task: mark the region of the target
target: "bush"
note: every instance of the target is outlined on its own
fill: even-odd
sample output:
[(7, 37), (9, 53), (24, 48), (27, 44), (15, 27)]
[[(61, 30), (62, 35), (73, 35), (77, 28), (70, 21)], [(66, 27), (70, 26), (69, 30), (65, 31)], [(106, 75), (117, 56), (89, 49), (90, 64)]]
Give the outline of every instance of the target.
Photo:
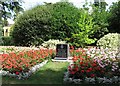
[(120, 34), (116, 33), (110, 33), (101, 38), (97, 41), (97, 46), (104, 48), (118, 49), (120, 46)]
[(59, 44), (65, 44), (67, 42), (58, 40), (51, 39), (47, 41), (46, 41), (43, 43), (42, 44), (43, 47), (47, 48), (56, 49), (56, 45)]
[(17, 19), (13, 28), (12, 36), (14, 39), (15, 44), (21, 46), (29, 46), (33, 45), (37, 46), (41, 44), (44, 41), (48, 41), (50, 39), (60, 39), (64, 40), (64, 38), (69, 37), (72, 35), (70, 34), (75, 32), (77, 28), (77, 24), (79, 12), (79, 9), (75, 7), (70, 3), (66, 2), (58, 2), (54, 4), (51, 4), (41, 5), (34, 8), (25, 12), (17, 18)]
[(12, 37), (2, 37), (4, 47), (5, 46), (9, 46), (14, 45), (14, 43)]

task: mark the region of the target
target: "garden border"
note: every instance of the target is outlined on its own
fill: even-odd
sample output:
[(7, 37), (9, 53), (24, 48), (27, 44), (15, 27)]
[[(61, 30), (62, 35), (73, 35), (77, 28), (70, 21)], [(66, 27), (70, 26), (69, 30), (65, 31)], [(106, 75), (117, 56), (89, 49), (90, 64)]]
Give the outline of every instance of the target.
[(0, 70), (0, 75), (4, 76), (8, 76), (19, 79), (23, 79), (23, 80), (28, 78), (35, 72), (45, 65), (48, 61), (49, 60), (47, 60), (43, 61), (43, 62), (36, 65), (30, 68), (31, 69), (27, 72), (22, 72), (17, 75), (15, 73), (11, 73), (8, 71)]

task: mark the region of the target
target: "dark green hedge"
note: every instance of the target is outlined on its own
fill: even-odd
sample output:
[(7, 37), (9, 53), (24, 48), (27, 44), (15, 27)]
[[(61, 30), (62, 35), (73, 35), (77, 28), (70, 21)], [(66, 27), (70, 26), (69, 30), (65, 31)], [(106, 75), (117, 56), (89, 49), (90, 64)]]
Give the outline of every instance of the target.
[(11, 36), (7, 37), (4, 37), (3, 35), (2, 39), (4, 47), (5, 46), (10, 46), (14, 45), (14, 44), (13, 40)]
[(14, 40), (15, 44), (15, 45), (24, 46), (29, 46), (33, 45), (37, 46), (41, 44), (44, 41), (46, 41), (50, 39), (61, 39), (63, 40), (68, 37), (71, 37), (71, 34), (76, 32), (78, 31), (78, 27), (77, 22), (79, 19), (79, 9), (75, 7), (70, 3), (66, 2), (57, 2), (59, 3), (51, 4), (41, 5), (34, 8), (23, 13), (23, 14), (18, 17), (13, 28), (12, 36)]

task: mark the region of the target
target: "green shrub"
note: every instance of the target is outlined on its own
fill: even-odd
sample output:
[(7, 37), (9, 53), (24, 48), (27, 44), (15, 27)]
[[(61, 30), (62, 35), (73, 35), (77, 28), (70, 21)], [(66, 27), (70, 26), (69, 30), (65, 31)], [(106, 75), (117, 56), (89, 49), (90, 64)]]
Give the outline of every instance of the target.
[(4, 47), (5, 46), (9, 46), (14, 45), (14, 43), (12, 37), (2, 37)]
[(110, 33), (101, 38), (97, 41), (97, 46), (104, 48), (118, 49), (120, 46), (120, 34), (116, 33)]
[(12, 36), (16, 45), (23, 46), (29, 46), (33, 45), (37, 46), (41, 44), (44, 41), (48, 41), (50, 39), (60, 39), (64, 40), (66, 37), (70, 37), (72, 33), (76, 32), (77, 28), (78, 28), (77, 25), (78, 17), (79, 13), (79, 9), (74, 6), (70, 3), (66, 2), (58, 2), (54, 4), (51, 4), (41, 5), (34, 8), (25, 12), (19, 16), (16, 20), (14, 25), (13, 28)]
[(43, 47), (52, 49), (56, 49), (56, 45), (59, 44), (65, 44), (67, 42), (58, 40), (51, 39), (47, 41), (46, 41), (43, 43), (42, 44)]

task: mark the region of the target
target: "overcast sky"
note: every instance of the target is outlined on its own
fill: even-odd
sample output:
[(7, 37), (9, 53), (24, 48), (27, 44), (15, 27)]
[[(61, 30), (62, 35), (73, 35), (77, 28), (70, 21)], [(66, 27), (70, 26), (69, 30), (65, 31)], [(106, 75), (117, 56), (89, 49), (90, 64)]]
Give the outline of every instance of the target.
[[(23, 8), (26, 9), (24, 10), (29, 9), (37, 5), (39, 5), (43, 3), (44, 2), (52, 2), (53, 3), (61, 1), (59, 0), (22, 0), (24, 1)], [(73, 3), (76, 7), (82, 7), (82, 6), (85, 2), (85, 0), (68, 0), (68, 1)], [(109, 5), (113, 4), (111, 3), (113, 2), (117, 2), (119, 0), (105, 0)], [(94, 2), (94, 0), (86, 0), (89, 2)], [(105, 1), (103, 0), (101, 0), (101, 1)]]
[[(24, 9), (26, 10), (31, 8), (37, 5), (43, 4), (43, 2), (48, 2), (55, 3), (61, 1), (59, 0), (22, 0), (24, 1), (23, 6)], [(79, 8), (80, 7), (82, 7), (85, 2), (85, 0), (69, 0), (69, 2), (72, 2), (75, 6)], [(113, 2), (117, 2), (119, 0), (105, 0), (107, 3), (108, 5), (109, 3), (109, 7), (112, 3)], [(9, 23), (11, 24), (15, 23), (10, 19), (8, 19)], [(86, 0), (89, 2), (94, 2), (94, 0)]]

